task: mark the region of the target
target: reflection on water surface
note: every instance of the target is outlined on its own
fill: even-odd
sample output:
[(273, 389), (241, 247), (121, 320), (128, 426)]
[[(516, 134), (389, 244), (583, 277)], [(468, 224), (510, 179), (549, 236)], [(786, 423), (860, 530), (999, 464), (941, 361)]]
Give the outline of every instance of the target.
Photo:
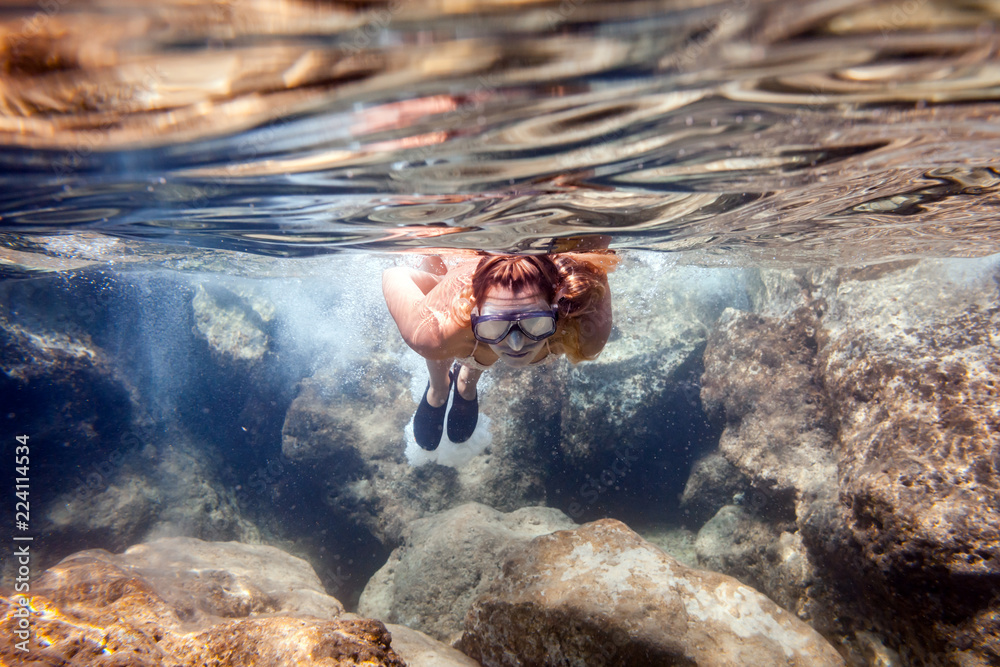
[[(8, 8), (0, 18), (0, 141), (1, 214), (8, 247), (61, 255), (43, 239), (67, 230), (140, 240), (279, 255), (305, 255), (354, 248), (393, 250), (433, 247), (536, 251), (573, 246), (572, 236), (610, 235), (613, 246), (682, 251), (691, 262), (868, 263), (906, 256), (963, 256), (996, 253), (997, 137), (997, 9), (989, 3), (689, 1), (438, 2), (409, 0), (367, 3), (260, 0), (222, 3), (52, 3)], [(121, 256), (149, 250), (131, 243), (110, 251)]]

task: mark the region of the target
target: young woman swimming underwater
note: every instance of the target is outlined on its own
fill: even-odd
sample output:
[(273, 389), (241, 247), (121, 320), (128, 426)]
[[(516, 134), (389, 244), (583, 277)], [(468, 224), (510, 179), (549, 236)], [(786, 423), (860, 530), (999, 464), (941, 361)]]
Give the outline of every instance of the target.
[(574, 363), (597, 358), (607, 341), (613, 324), (607, 275), (619, 262), (612, 250), (545, 255), (483, 255), (463, 260), (449, 270), (439, 256), (426, 257), (419, 269), (396, 267), (383, 272), (383, 292), (390, 311), (406, 344), (426, 359), (430, 380), (412, 421), (416, 443), (425, 450), (436, 450), (442, 436), (449, 393), (455, 393), (447, 420), (448, 438), (455, 443), (469, 440), (478, 422), (477, 384), (482, 372), (499, 360), (516, 367), (535, 365), (564, 355)]

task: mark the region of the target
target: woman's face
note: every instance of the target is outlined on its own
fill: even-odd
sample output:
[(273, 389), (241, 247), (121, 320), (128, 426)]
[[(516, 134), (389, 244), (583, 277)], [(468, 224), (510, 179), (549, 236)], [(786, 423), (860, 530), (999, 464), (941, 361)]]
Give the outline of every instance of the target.
[[(487, 315), (530, 312), (535, 311), (550, 311), (551, 305), (536, 287), (530, 287), (517, 293), (502, 287), (494, 287), (487, 291), (483, 304), (479, 309), (480, 314)], [(534, 341), (524, 336), (517, 327), (513, 327), (507, 336), (498, 343), (488, 345), (506, 364), (517, 367), (526, 366), (533, 361), (540, 349), (545, 345), (545, 341)]]

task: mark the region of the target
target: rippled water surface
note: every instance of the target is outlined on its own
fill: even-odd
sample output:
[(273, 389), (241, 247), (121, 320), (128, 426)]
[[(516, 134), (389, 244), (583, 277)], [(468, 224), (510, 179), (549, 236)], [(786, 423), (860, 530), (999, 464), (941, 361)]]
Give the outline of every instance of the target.
[(998, 83), (998, 5), (989, 2), (688, 0), (657, 2), (430, 0), (358, 1), (257, 0), (206, 2), (55, 2), (4, 6), (0, 14), (0, 221), (6, 265), (61, 269), (78, 261), (145, 258), (189, 260), (213, 255), (202, 249), (246, 250), (259, 255), (300, 256), (354, 249), (478, 248), (492, 250), (542, 250), (578, 247), (610, 238), (612, 247), (683, 251), (685, 259), (705, 263), (869, 263), (907, 256), (976, 256), (1000, 252)]

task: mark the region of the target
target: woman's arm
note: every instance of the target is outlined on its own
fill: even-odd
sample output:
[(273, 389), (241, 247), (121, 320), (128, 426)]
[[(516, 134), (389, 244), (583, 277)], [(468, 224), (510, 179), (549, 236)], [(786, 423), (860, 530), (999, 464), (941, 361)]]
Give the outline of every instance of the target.
[(455, 299), (459, 298), (462, 287), (462, 277), (468, 273), (460, 266), (443, 276), (404, 267), (394, 267), (383, 272), (383, 293), (390, 312), (405, 342), (425, 359), (440, 360), (461, 355), (464, 339), (463, 332), (466, 327), (455, 320), (452, 310)]

